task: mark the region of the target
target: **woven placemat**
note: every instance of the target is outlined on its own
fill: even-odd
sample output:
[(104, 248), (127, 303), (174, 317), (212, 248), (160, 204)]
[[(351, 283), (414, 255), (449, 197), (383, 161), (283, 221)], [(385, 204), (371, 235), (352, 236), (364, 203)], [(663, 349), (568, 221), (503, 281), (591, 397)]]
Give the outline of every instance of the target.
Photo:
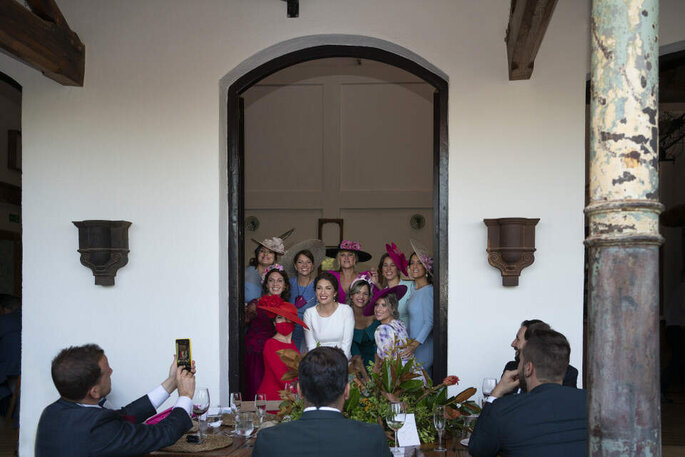
[(223, 435), (206, 435), (203, 443), (189, 443), (185, 440), (187, 435), (183, 435), (177, 442), (170, 446), (162, 449), (163, 451), (176, 452), (193, 452), (208, 451), (223, 448), (231, 445), (233, 441), (231, 437)]

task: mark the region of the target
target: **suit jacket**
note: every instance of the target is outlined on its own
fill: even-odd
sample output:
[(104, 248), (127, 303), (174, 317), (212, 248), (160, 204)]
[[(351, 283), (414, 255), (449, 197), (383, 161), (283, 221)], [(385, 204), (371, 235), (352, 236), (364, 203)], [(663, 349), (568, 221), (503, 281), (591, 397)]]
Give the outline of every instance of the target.
[(21, 360), (21, 314), (19, 310), (16, 310), (11, 313), (0, 316), (0, 399), (10, 396), (12, 392), (13, 383), (10, 382), (20, 374)]
[(332, 411), (316, 411), (304, 412), (299, 420), (288, 422), (262, 430), (258, 435), (252, 457), (287, 457), (291, 456), (300, 457), (351, 457), (387, 457), (392, 455), (390, 451), (386, 437), (381, 427), (377, 424), (371, 424), (347, 419), (340, 413)]
[[(576, 388), (577, 384), (578, 370), (574, 367), (569, 364), (566, 371), (562, 385)], [(509, 371), (518, 369), (518, 362), (514, 361), (509, 361), (505, 366), (503, 371)]]
[[(191, 428), (192, 423), (186, 411), (181, 408), (174, 408), (168, 417), (154, 425), (146, 425), (141, 422), (157, 413), (146, 395), (117, 411), (103, 408), (85, 407), (69, 401), (61, 399), (46, 407), (41, 416), (38, 427), (35, 448), (35, 457), (75, 457), (138, 456), (172, 444)], [(124, 419), (123, 415), (130, 416), (134, 423)]]
[(469, 441), (469, 453), (474, 457), (494, 457), (500, 451), (504, 457), (586, 457), (586, 391), (550, 383), (540, 385), (528, 393), (501, 397), (484, 406)]

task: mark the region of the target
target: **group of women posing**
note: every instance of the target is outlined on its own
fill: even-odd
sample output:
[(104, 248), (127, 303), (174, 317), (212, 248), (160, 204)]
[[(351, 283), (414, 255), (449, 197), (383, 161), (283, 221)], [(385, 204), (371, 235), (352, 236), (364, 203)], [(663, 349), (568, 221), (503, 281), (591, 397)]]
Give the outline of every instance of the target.
[[(293, 349), (302, 353), (319, 346), (338, 346), (349, 357), (362, 357), (365, 366), (379, 359), (400, 355), (405, 361), (414, 356), (430, 374), (433, 361), (433, 289), (432, 284), (433, 260), (429, 251), (415, 240), (410, 240), (413, 251), (407, 260), (394, 243), (386, 244), (386, 251), (380, 259), (377, 271), (357, 272), (356, 263), (369, 261), (373, 257), (362, 249), (360, 243), (346, 240), (336, 247), (326, 249), (321, 240), (305, 240), (285, 251), (282, 238), (272, 238), (261, 241), (254, 240), (258, 245), (245, 274), (246, 325), (245, 384), (244, 398), (251, 398), (258, 393), (266, 395), (268, 400), (277, 400), (285, 385), (281, 378), (288, 369), (275, 352), (281, 349)], [(336, 258), (337, 269), (315, 275), (325, 256)], [(284, 256), (279, 264), (278, 256)], [(411, 279), (402, 279), (401, 274)]]

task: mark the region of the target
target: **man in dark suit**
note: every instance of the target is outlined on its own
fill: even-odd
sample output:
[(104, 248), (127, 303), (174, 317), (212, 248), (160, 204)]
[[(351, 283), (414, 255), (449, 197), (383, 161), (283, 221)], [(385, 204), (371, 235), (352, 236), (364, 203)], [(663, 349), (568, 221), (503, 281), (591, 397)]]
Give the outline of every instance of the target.
[[(550, 326), (544, 322), (538, 319), (533, 319), (529, 320), (524, 320), (515, 337), (510, 346), (515, 349), (515, 360), (508, 362), (505, 366), (503, 372), (514, 370), (518, 370), (519, 360), (519, 355), (521, 350), (525, 344), (530, 334), (537, 329), (550, 329)], [(563, 386), (577, 387), (578, 370), (569, 364), (563, 379)]]
[(299, 420), (288, 422), (260, 431), (254, 448), (253, 457), (289, 456), (306, 457), (324, 456), (357, 457), (384, 457), (392, 455), (382, 428), (377, 424), (370, 424), (347, 419), (340, 412), (349, 393), (347, 358), (340, 349), (333, 347), (319, 347), (307, 353), (300, 363), (298, 391), (305, 401), (305, 409)]
[[(469, 453), (474, 457), (494, 457), (500, 452), (509, 457), (581, 457), (586, 455), (586, 391), (561, 385), (569, 361), (570, 347), (565, 337), (556, 331), (544, 329), (535, 331), (529, 338), (521, 351), (518, 371), (507, 371), (486, 401), (469, 442)], [(503, 396), (520, 386), (523, 394)]]
[[(19, 298), (5, 294), (0, 294), (0, 415), (5, 415), (11, 401), (11, 397), (14, 391), (16, 383), (20, 374), (21, 362), (21, 308)], [(14, 408), (14, 419), (18, 421), (18, 408)]]
[[(101, 406), (111, 389), (111, 369), (103, 350), (98, 345), (91, 344), (83, 346), (66, 348), (59, 353), (52, 362), (52, 379), (62, 398), (45, 408), (40, 419), (36, 438), (35, 457), (138, 456), (172, 444), (191, 428), (192, 397), (195, 387), (194, 369), (190, 372), (172, 363), (168, 378), (154, 390), (118, 411), (107, 409)], [(177, 388), (179, 397), (169, 416), (156, 425), (146, 425), (141, 422), (155, 414), (157, 409)]]

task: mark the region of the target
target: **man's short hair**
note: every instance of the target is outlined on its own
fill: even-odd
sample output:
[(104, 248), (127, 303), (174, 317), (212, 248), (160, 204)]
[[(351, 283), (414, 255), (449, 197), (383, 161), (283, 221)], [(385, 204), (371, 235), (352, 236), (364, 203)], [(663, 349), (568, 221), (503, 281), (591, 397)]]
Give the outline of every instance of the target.
[(565, 336), (560, 333), (550, 329), (536, 329), (530, 336), (522, 350), (522, 359), (524, 363), (532, 362), (538, 379), (541, 381), (558, 382), (563, 380), (569, 363), (570, 350), (570, 346)]
[(99, 364), (100, 361), (104, 355), (104, 351), (96, 344), (89, 344), (81, 346), (74, 346), (64, 349), (53, 359), (51, 369), (52, 378), (55, 386), (62, 397), (69, 400), (76, 401), (83, 399), (87, 394), (91, 387), (97, 384), (102, 373)]
[(317, 407), (332, 405), (343, 394), (348, 381), (348, 361), (343, 351), (336, 347), (318, 347), (308, 352), (301, 361), (298, 368), (299, 386), (306, 401)]
[(525, 327), (527, 328), (535, 324), (544, 324), (544, 322), (539, 319), (532, 319), (528, 320), (524, 320), (521, 324), (521, 327)]
[(524, 338), (526, 341), (531, 338), (529, 337), (537, 331), (542, 330), (550, 330), (551, 328), (548, 324), (542, 321), (538, 320), (533, 320), (536, 322), (530, 321), (529, 325), (525, 326), (526, 330), (524, 333)]

